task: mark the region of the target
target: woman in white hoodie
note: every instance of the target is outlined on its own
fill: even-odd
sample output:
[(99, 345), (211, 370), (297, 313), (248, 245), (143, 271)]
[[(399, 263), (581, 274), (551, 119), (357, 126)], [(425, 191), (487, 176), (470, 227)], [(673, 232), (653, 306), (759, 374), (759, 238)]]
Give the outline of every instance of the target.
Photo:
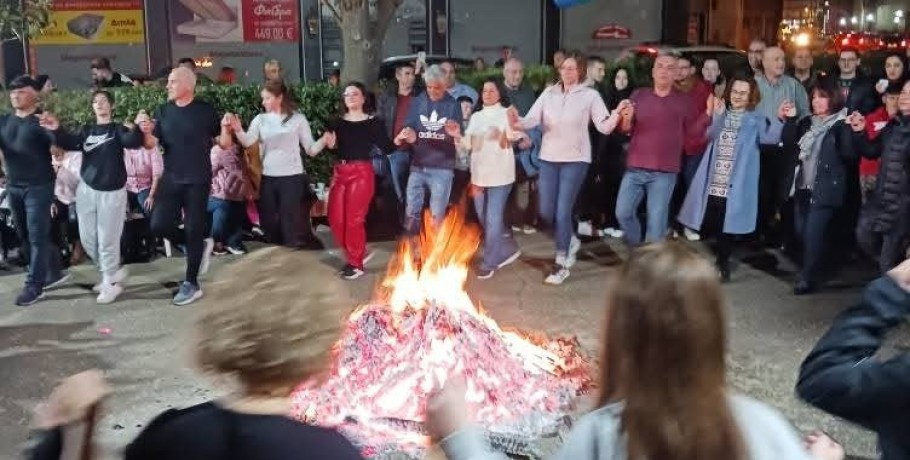
[[(635, 249), (614, 280), (608, 301), (602, 372), (598, 378), (601, 391), (597, 409), (581, 418), (575, 425), (555, 459), (560, 460), (808, 460), (812, 458), (793, 428), (778, 412), (759, 402), (732, 392), (726, 383), (727, 327), (724, 294), (713, 266), (693, 250), (677, 242), (663, 242)], [(467, 427), (464, 394), (457, 386), (448, 388), (428, 403), (428, 425), (432, 434), (441, 440), (442, 447), (450, 460), (499, 460), (507, 457), (492, 451), (481, 436)], [(818, 459), (843, 459), (843, 451), (826, 437), (815, 436), (806, 441), (814, 453), (826, 450)]]
[(515, 160), (512, 143), (516, 136), (511, 129), (507, 107), (509, 104), (499, 83), (493, 79), (488, 79), (483, 83), (480, 108), (471, 118), (462, 141), (464, 147), (470, 150), (470, 164), (471, 182), (475, 189), (473, 196), (476, 212), (484, 231), (483, 259), (476, 271), (478, 278), (487, 279), (493, 276), (494, 272), (516, 261), (521, 254), (515, 241), (507, 230), (504, 221), (505, 207), (515, 180)]

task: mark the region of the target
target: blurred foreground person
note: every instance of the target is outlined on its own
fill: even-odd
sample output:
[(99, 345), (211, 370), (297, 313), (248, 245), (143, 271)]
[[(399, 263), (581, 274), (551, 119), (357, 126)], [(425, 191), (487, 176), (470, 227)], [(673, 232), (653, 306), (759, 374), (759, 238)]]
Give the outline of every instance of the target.
[(910, 353), (904, 352), (887, 360), (874, 359), (889, 332), (904, 323), (910, 311), (910, 260), (904, 262), (867, 287), (860, 303), (841, 314), (802, 364), (796, 389), (798, 394), (804, 401), (829, 413), (862, 426), (877, 433), (882, 460), (910, 459), (910, 414)]
[[(580, 419), (555, 458), (563, 460), (613, 459), (710, 460), (782, 460), (811, 458), (792, 427), (780, 414), (763, 404), (729, 391), (726, 380), (726, 326), (725, 300), (714, 268), (691, 249), (673, 241), (636, 248), (619, 273), (608, 300), (602, 374), (598, 383), (602, 390), (596, 410)], [(507, 457), (492, 452), (480, 435), (467, 427), (463, 396), (455, 384), (435, 397), (428, 405), (428, 421), (431, 433), (441, 439), (442, 447), (450, 460), (493, 460)]]
[[(234, 394), (185, 409), (169, 409), (155, 418), (125, 450), (125, 459), (213, 460), (228, 459), (261, 460), (353, 460), (361, 458), (356, 449), (341, 435), (333, 430), (304, 424), (288, 417), (292, 410), (291, 391), (302, 382), (317, 379), (329, 368), (329, 350), (338, 338), (344, 309), (340, 307), (342, 288), (325, 277), (311, 277), (301, 280), (297, 274), (283, 268), (302, 264), (301, 253), (282, 248), (270, 248), (251, 255), (228, 267), (201, 307), (196, 324), (194, 354), (197, 368), (221, 382), (233, 382)], [(99, 371), (89, 371), (69, 378), (57, 388), (37, 415), (37, 427), (49, 430), (29, 456), (32, 460), (92, 458), (91, 439), (100, 403), (108, 391)]]

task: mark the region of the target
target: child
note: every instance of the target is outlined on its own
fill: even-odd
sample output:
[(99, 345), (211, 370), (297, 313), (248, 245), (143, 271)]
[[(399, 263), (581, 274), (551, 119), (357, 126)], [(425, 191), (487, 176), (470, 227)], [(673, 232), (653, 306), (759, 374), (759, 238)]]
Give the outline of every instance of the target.
[(212, 219), (211, 234), (215, 242), (213, 253), (217, 255), (224, 255), (229, 252), (235, 255), (241, 255), (247, 253), (242, 241), (242, 224), (246, 210), (246, 202), (252, 195), (252, 188), (245, 160), (241, 159), (238, 145), (233, 143), (229, 149), (224, 149), (216, 144), (211, 151), (212, 177), (212, 186), (208, 204), (208, 211)]

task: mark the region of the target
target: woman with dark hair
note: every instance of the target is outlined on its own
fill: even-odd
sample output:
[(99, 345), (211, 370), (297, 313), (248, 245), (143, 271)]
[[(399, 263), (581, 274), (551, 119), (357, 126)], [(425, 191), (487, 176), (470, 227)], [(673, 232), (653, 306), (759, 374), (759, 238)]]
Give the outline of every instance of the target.
[(515, 162), (512, 144), (517, 139), (510, 126), (508, 112), (508, 103), (503, 86), (496, 79), (488, 79), (483, 82), (480, 104), (472, 116), (462, 139), (463, 146), (470, 151), (470, 179), (474, 189), (473, 193), (475, 209), (484, 234), (483, 258), (476, 272), (479, 279), (490, 279), (496, 270), (503, 268), (517, 260), (521, 253), (511, 234), (506, 228), (504, 220), (505, 208), (515, 180)]
[(891, 52), (886, 55), (884, 62), (884, 73), (881, 78), (876, 84), (876, 91), (881, 95), (885, 93), (889, 85), (896, 84), (901, 85), (910, 75), (910, 68), (909, 70), (906, 56), (900, 52)]
[[(735, 236), (754, 233), (758, 210), (759, 144), (779, 144), (783, 123), (792, 105), (785, 101), (780, 107), (776, 118), (769, 120), (754, 110), (761, 98), (756, 80), (750, 76), (739, 76), (731, 79), (723, 99), (711, 98), (706, 109), (712, 120), (706, 136), (710, 142), (700, 163), (685, 198), (678, 219), (685, 227), (699, 230), (700, 234), (715, 239), (716, 266), (723, 281), (729, 281), (731, 275), (730, 260)], [(724, 102), (729, 100), (729, 109)]]
[(308, 182), (300, 152), (301, 146), (310, 157), (322, 150), (315, 145), (308, 119), (298, 109), (296, 102), (285, 83), (279, 79), (268, 79), (261, 90), (262, 104), (265, 112), (258, 115), (251, 122), (247, 131), (243, 130), (240, 120), (235, 117), (231, 119), (231, 129), (244, 147), (250, 147), (259, 141), (262, 164), (262, 174), (258, 207), (263, 231), (268, 242), (295, 248), (299, 247), (298, 228), (302, 217), (308, 220), (309, 216), (302, 216), (301, 205)]
[(713, 94), (717, 97), (722, 97), (726, 92), (727, 80), (720, 67), (718, 60), (714, 58), (707, 58), (702, 64), (700, 70), (702, 76), (705, 81), (712, 86), (714, 91)]
[[(601, 373), (598, 384), (601, 392), (595, 410), (578, 420), (553, 460), (694, 460), (806, 460), (810, 458), (792, 426), (775, 410), (753, 399), (736, 394), (727, 384), (727, 328), (726, 299), (713, 267), (693, 250), (678, 242), (663, 242), (634, 249), (626, 263), (619, 269), (607, 302)], [(432, 436), (441, 441), (441, 446), (450, 460), (505, 460), (507, 456), (492, 451), (483, 438), (467, 425), (469, 403), (465, 402), (463, 389), (459, 383), (448, 386), (428, 402), (427, 423)]]
[(864, 135), (865, 121), (856, 111), (848, 116), (843, 95), (835, 82), (826, 79), (817, 83), (810, 93), (812, 114), (798, 121), (791, 120), (785, 125), (782, 137), (785, 154), (789, 158), (798, 158), (798, 171), (795, 178), (794, 191), (795, 232), (803, 247), (802, 267), (793, 292), (798, 296), (814, 291), (818, 285), (834, 218), (851, 199), (850, 194), (859, 194), (859, 153), (856, 147)]
[[(339, 273), (345, 279), (353, 280), (365, 275), (364, 265), (370, 258), (366, 250), (366, 219), (375, 190), (375, 179), (371, 152), (378, 147), (385, 155), (394, 151), (394, 146), (389, 138), (382, 120), (371, 115), (373, 109), (368, 104), (370, 94), (361, 82), (352, 82), (345, 86), (342, 94), (343, 106), (341, 116), (329, 122), (324, 137), (326, 147), (336, 150), (328, 201), (328, 220), (337, 246), (343, 249), (346, 257), (346, 264)], [(313, 152), (315, 154), (322, 150), (322, 145), (317, 145)]]
[[(626, 167), (626, 155), (630, 138), (628, 133), (622, 133), (617, 130), (606, 136), (597, 136), (604, 144), (596, 148), (602, 154), (598, 165), (603, 183), (603, 188), (600, 192), (601, 198), (599, 202), (604, 217), (603, 228), (597, 235), (618, 238), (623, 238), (623, 233), (616, 218), (616, 203), (619, 190)], [(609, 111), (616, 110), (620, 102), (629, 99), (635, 88), (628, 69), (623, 67), (618, 67), (608, 76), (610, 84), (606, 92), (605, 102)]]

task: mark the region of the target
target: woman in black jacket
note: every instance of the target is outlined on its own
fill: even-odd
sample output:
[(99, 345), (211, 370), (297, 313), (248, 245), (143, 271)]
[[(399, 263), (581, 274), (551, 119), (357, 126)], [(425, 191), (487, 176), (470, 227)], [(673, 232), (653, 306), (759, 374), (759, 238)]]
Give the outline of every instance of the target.
[(903, 84), (898, 103), (898, 113), (872, 142), (865, 137), (858, 145), (863, 156), (870, 158), (880, 158), (880, 167), (875, 186), (861, 212), (856, 236), (860, 246), (869, 256), (878, 261), (882, 273), (887, 272), (903, 260), (910, 238), (910, 151), (910, 81)]
[(855, 112), (848, 117), (841, 92), (828, 81), (817, 83), (811, 92), (812, 115), (796, 122), (791, 120), (785, 127), (782, 135), (785, 151), (789, 158), (798, 158), (798, 169), (794, 183), (795, 229), (797, 237), (802, 239), (803, 253), (802, 268), (794, 289), (796, 295), (806, 294), (816, 290), (825, 253), (830, 246), (828, 240), (834, 217), (839, 213), (845, 204), (851, 202), (850, 194), (859, 193), (858, 176), (859, 155), (853, 140), (861, 136), (864, 124), (861, 116)]

